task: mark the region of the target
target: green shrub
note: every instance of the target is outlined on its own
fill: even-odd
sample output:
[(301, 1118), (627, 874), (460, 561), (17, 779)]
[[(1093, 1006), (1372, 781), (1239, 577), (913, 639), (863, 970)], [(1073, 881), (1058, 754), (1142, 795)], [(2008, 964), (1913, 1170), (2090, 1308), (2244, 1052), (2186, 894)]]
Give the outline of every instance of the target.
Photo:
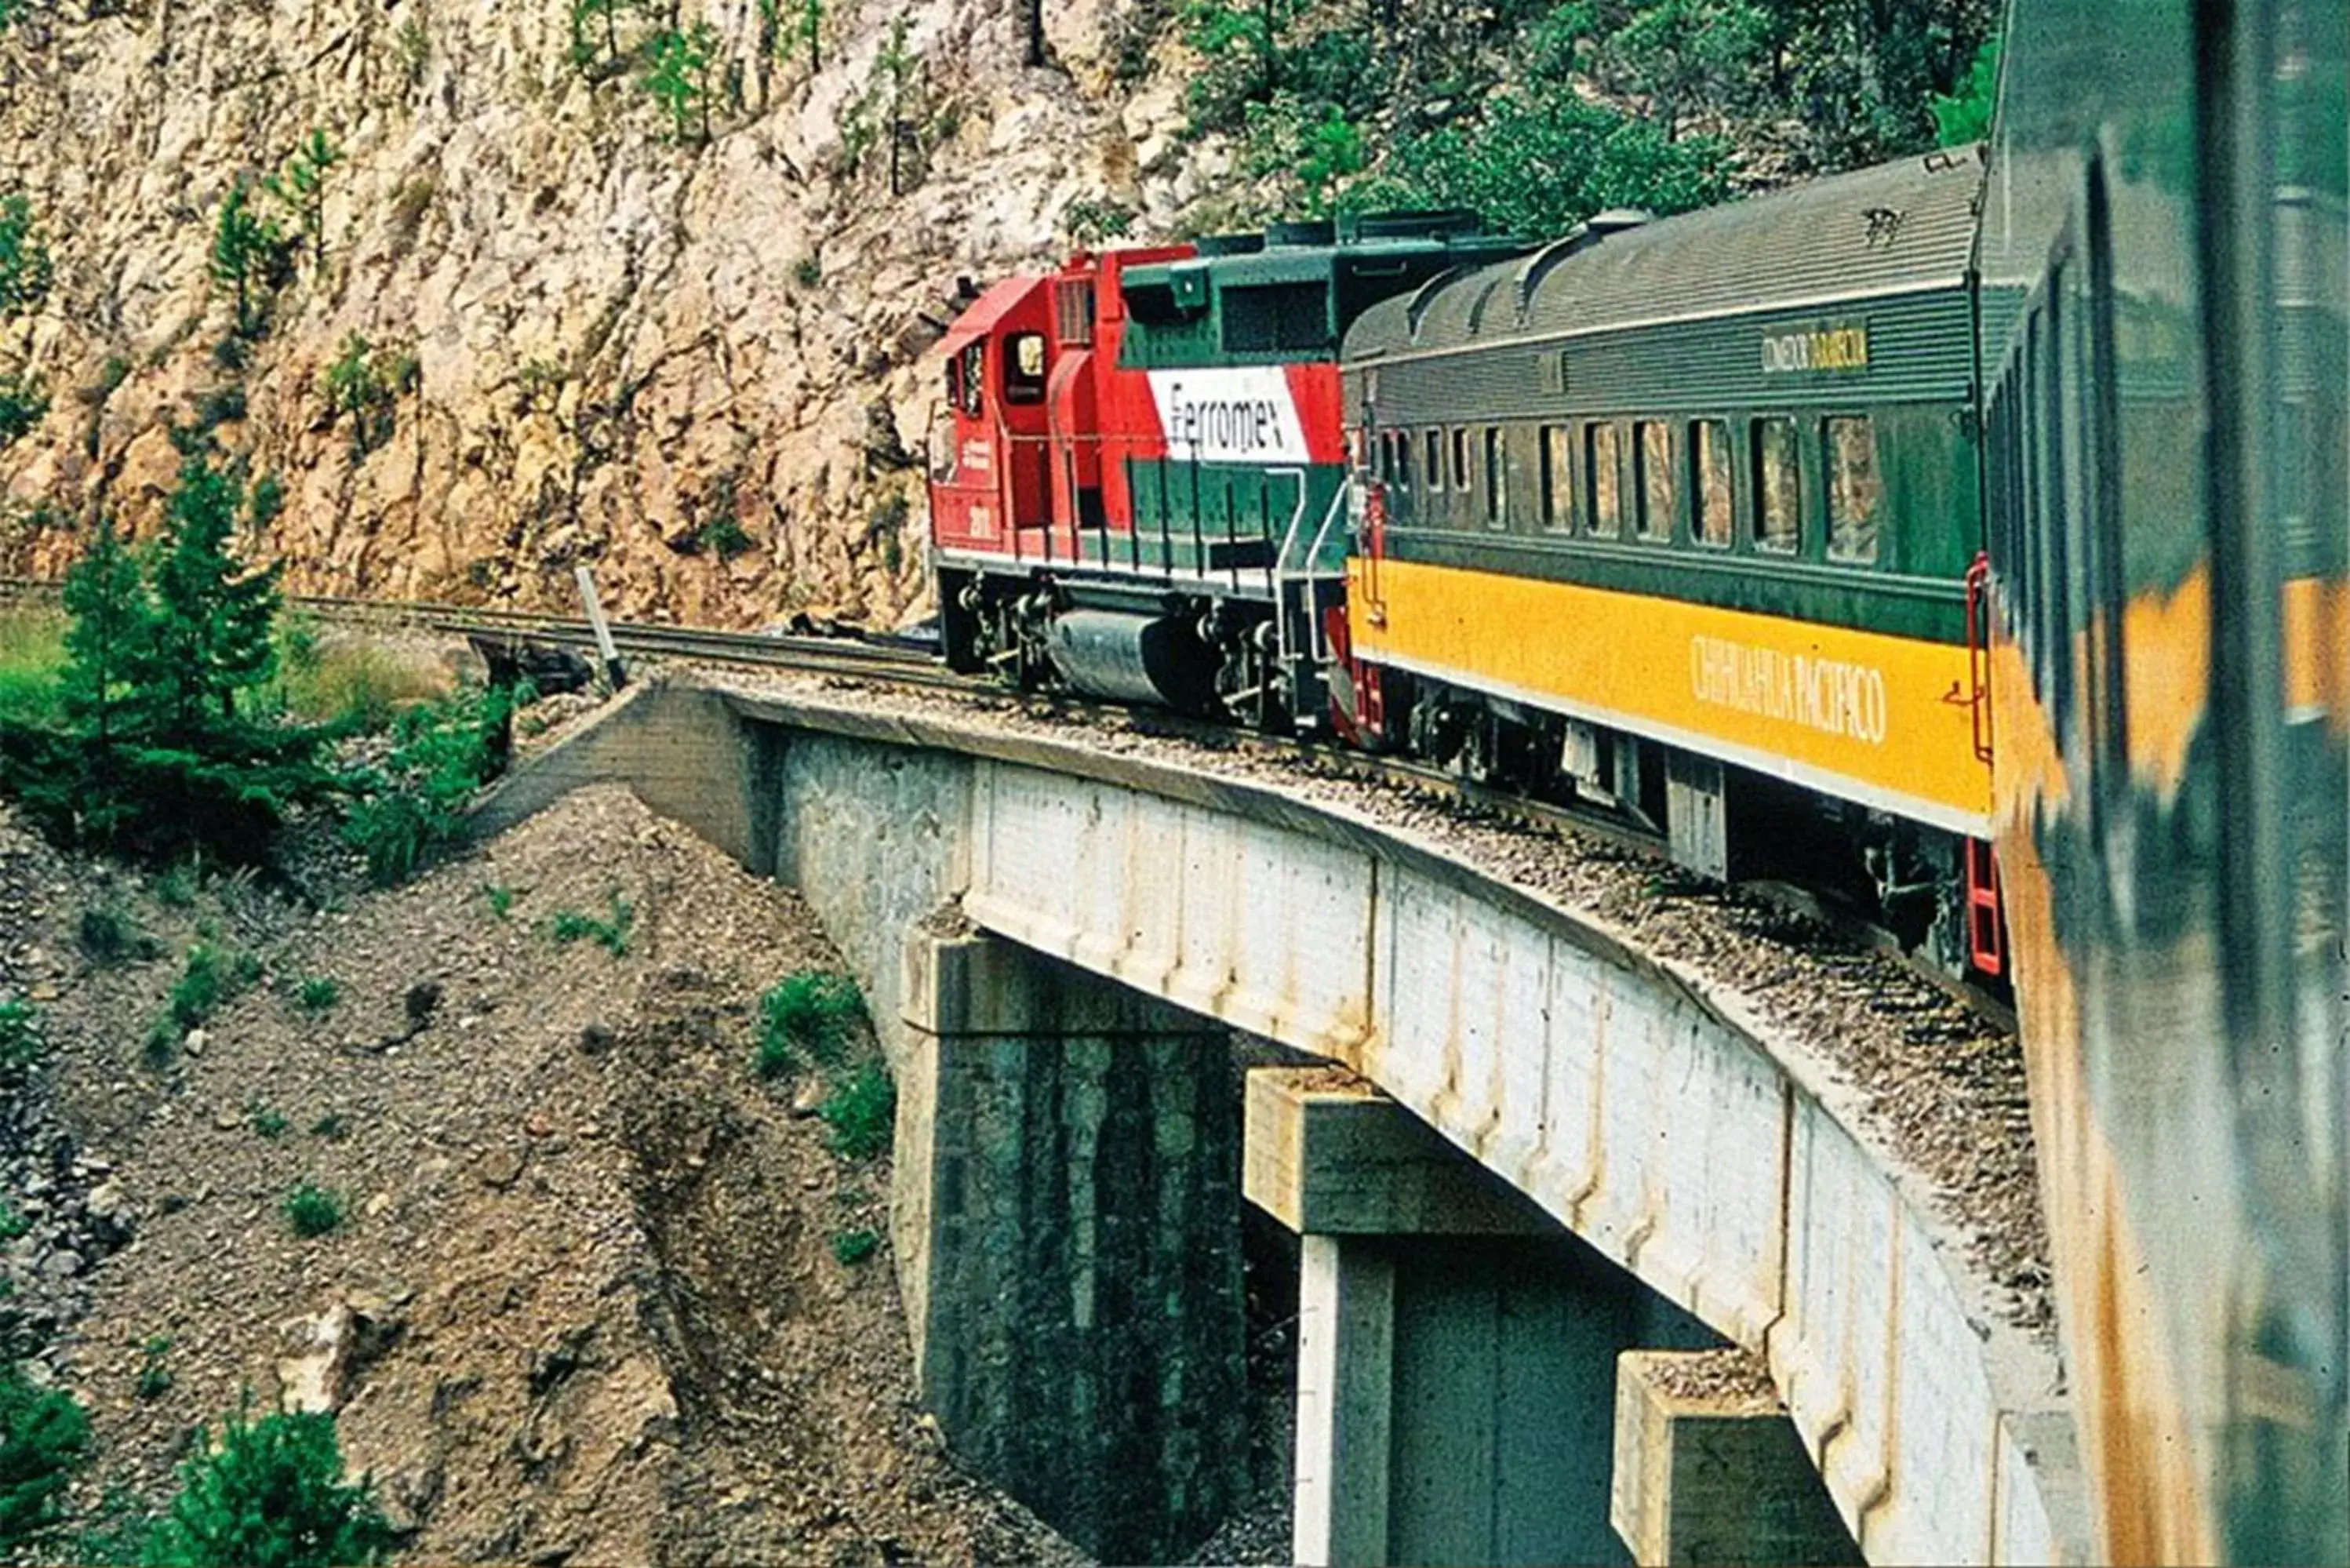
[(885, 1069), (879, 1062), (867, 1062), (847, 1081), (833, 1090), (817, 1108), (817, 1114), (830, 1130), (832, 1147), (846, 1158), (859, 1160), (873, 1158), (889, 1150), (894, 1130), (895, 1089)]
[(830, 1249), (835, 1261), (844, 1266), (854, 1266), (870, 1258), (879, 1248), (879, 1236), (868, 1227), (836, 1233), (831, 1239)]
[(146, 1543), (147, 1563), (175, 1565), (249, 1565), (253, 1568), (306, 1568), (380, 1562), (392, 1548), (395, 1539), (376, 1501), (371, 1478), (346, 1483), (332, 1416), (317, 1413), (268, 1414), (256, 1420), (244, 1411), (228, 1418), (216, 1450), (200, 1431), (191, 1458), (180, 1469), (181, 1490)]
[(501, 921), (509, 919), (515, 896), (515, 889), (508, 885), (484, 883), (481, 888), (493, 916)]
[(296, 993), (296, 1001), (302, 1011), (314, 1016), (330, 1010), (338, 1003), (340, 997), (339, 984), (332, 976), (309, 976), (300, 981)]
[(312, 1136), (324, 1137), (333, 1141), (339, 1141), (348, 1136), (348, 1124), (339, 1114), (330, 1113), (321, 1116), (310, 1126), (309, 1131)]
[(250, 1127), (256, 1135), (265, 1139), (274, 1140), (283, 1136), (289, 1125), (287, 1118), (274, 1107), (255, 1098), (247, 1104)]
[(634, 913), (633, 907), (616, 890), (609, 895), (609, 917), (601, 920), (573, 909), (557, 910), (550, 921), (550, 934), (557, 944), (567, 944), (583, 940), (593, 940), (615, 958), (627, 954)]
[(775, 1078), (791, 1068), (801, 1054), (827, 1066), (842, 1060), (863, 1010), (863, 1001), (853, 980), (844, 974), (824, 971), (799, 971), (784, 978), (762, 996), (755, 1065), (761, 1077)]
[(249, 954), (228, 954), (211, 943), (200, 941), (188, 949), (182, 975), (172, 985), (168, 1001), (168, 1020), (182, 1033), (203, 1025), (223, 1005), (251, 986), (260, 976), (259, 961)]
[(714, 553), (723, 560), (730, 561), (754, 547), (755, 540), (741, 524), (738, 519), (730, 512), (719, 515), (702, 524), (693, 536), (698, 546)]
[(56, 1523), (61, 1495), (89, 1447), (87, 1415), (70, 1396), (59, 1390), (36, 1388), (17, 1366), (0, 1373), (0, 1547), (17, 1547)]
[(153, 889), (157, 901), (168, 908), (183, 909), (194, 907), (202, 884), (201, 873), (192, 862), (181, 861), (168, 867), (155, 878)]
[(48, 1045), (36, 1005), (24, 998), (0, 1002), (0, 1073), (19, 1074), (37, 1066), (47, 1055)]
[(464, 836), (463, 808), (474, 793), (501, 772), (508, 753), (511, 715), (515, 706), (533, 696), (526, 687), (509, 691), (494, 688), (463, 691), (441, 701), (420, 704), (401, 713), (393, 727), (395, 748), (382, 768), (351, 775), (346, 780), (354, 795), (344, 830), (345, 839), (365, 856), (372, 877), (382, 886), (404, 881), (434, 856), (460, 843)]
[(162, 956), (162, 945), (140, 928), (132, 917), (120, 909), (100, 906), (85, 909), (79, 919), (77, 933), (78, 943), (85, 957), (95, 965), (106, 965), (134, 961), (144, 961)]
[(5, 1199), (0, 1199), (0, 1242), (14, 1241), (29, 1232), (32, 1221), (11, 1203)]
[(157, 1335), (147, 1339), (142, 1347), (142, 1363), (136, 1385), (136, 1397), (142, 1401), (152, 1401), (170, 1390), (175, 1381), (164, 1360), (173, 1343), (168, 1336)]
[(802, 257), (795, 264), (793, 274), (795, 281), (803, 288), (814, 288), (821, 283), (824, 275), (820, 257), (811, 254)]
[(307, 1239), (322, 1236), (337, 1229), (345, 1218), (342, 1201), (336, 1193), (306, 1181), (296, 1186), (283, 1202), (282, 1210), (296, 1236)]

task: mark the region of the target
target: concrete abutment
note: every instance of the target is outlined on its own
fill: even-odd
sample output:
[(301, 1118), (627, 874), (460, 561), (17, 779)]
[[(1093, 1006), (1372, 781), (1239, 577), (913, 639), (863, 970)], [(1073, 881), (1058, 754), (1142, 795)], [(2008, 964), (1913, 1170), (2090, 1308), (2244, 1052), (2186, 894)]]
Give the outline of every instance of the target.
[(1238, 1182), (1240, 1122), (1226, 1033), (1196, 1016), (998, 938), (917, 928), (906, 937), (893, 1231), (921, 1396), (960, 1459), (1095, 1555), (1114, 1562), (1165, 1561), (1198, 1544), (1239, 1504), (1248, 1486), (1243, 1310)]
[(1602, 1257), (1371, 1085), (1319, 1069), (1259, 1068), (1249, 1075), (1243, 1170), (1248, 1199), (1302, 1232), (1295, 1542), (1299, 1563), (1318, 1565), (1629, 1563), (1610, 1521), (1617, 1357), (1635, 1346), (1700, 1347), (1720, 1344), (1711, 1331)]

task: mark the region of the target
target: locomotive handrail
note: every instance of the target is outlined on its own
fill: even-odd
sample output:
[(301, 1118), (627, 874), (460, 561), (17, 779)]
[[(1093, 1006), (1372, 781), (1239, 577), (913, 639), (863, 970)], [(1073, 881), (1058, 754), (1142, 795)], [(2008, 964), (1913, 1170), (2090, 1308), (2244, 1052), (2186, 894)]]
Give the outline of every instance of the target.
[(1970, 723), (1973, 752), (1978, 760), (1989, 765), (1993, 760), (1992, 718), (1990, 702), (1989, 607), (1990, 564), (1987, 552), (1979, 552), (1965, 573), (1965, 632), (1969, 664)]

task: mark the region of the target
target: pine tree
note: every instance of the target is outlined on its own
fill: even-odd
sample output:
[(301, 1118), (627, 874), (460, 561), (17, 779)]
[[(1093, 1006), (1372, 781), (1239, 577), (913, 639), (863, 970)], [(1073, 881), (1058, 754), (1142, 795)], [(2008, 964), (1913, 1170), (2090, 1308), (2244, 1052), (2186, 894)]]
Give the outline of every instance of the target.
[(154, 629), (147, 656), (134, 679), (148, 710), (148, 735), (157, 743), (208, 753), (220, 742), (234, 742), (239, 697), (264, 683), (274, 670), (276, 655), (271, 632), (279, 602), (277, 585), (283, 564), (247, 573), (228, 549), (244, 498), (241, 473), (214, 464), (210, 454), (200, 450), (187, 455), (166, 508), (164, 545), (153, 566)]
[(231, 292), (234, 300), (235, 335), (249, 338), (259, 336), (265, 324), (264, 296), (282, 279), (286, 240), (274, 220), (253, 209), (248, 184), (240, 178), (222, 202), (209, 254), (209, 272), (213, 284)]
[(182, 1490), (147, 1543), (146, 1561), (151, 1563), (247, 1565), (251, 1568), (294, 1568), (380, 1562), (395, 1539), (376, 1502), (370, 1480), (346, 1483), (332, 1416), (316, 1413), (270, 1414), (255, 1419), (242, 1412), (228, 1418), (217, 1450), (200, 1439), (181, 1470)]
[(132, 674), (153, 636), (153, 615), (135, 557), (117, 532), (110, 517), (102, 514), (84, 556), (68, 574), (62, 587), (62, 604), (71, 621), (65, 639), (68, 660), (61, 675), (61, 708), (66, 719), (104, 750), (116, 739), (118, 714), (130, 697)]

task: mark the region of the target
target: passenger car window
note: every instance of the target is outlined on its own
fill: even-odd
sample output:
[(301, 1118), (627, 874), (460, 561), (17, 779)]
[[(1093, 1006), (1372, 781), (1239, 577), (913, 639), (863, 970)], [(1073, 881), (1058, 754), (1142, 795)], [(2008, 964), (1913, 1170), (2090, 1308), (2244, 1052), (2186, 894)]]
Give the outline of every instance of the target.
[(1620, 532), (1622, 512), (1619, 480), (1617, 429), (1613, 423), (1596, 422), (1584, 426), (1585, 464), (1587, 489), (1586, 509), (1592, 533), (1602, 537), (1616, 537)]
[(1031, 332), (1014, 335), (1007, 339), (1003, 394), (1006, 404), (1031, 404), (1043, 401), (1045, 387), (1045, 348), (1043, 334)]
[(1671, 426), (1657, 421), (1635, 423), (1633, 453), (1636, 472), (1636, 529), (1641, 538), (1655, 540), (1669, 539), (1672, 532), (1676, 503)]
[(1454, 428), (1451, 433), (1451, 483), (1453, 489), (1465, 492), (1470, 488), (1469, 431), (1462, 428)]
[(1503, 431), (1497, 427), (1488, 427), (1483, 431), (1484, 495), (1484, 514), (1488, 526), (1505, 526), (1507, 516), (1507, 478)]
[(1542, 520), (1544, 528), (1564, 532), (1572, 526), (1572, 490), (1569, 431), (1565, 427), (1551, 426), (1542, 428)]
[(1796, 428), (1792, 419), (1764, 418), (1752, 421), (1750, 425), (1756, 514), (1756, 546), (1761, 551), (1783, 554), (1797, 553), (1801, 540), (1800, 474)]
[(1428, 488), (1431, 491), (1443, 490), (1442, 438), (1440, 431), (1430, 429), (1424, 433), (1424, 462), (1422, 471), (1426, 477)]
[(1727, 425), (1716, 421), (1699, 421), (1690, 426), (1690, 438), (1693, 533), (1698, 545), (1726, 549), (1732, 542), (1731, 468)]
[(1824, 450), (1829, 507), (1828, 556), (1833, 560), (1856, 563), (1871, 563), (1877, 559), (1883, 489), (1879, 474), (1871, 421), (1866, 417), (1830, 418), (1824, 421)]

